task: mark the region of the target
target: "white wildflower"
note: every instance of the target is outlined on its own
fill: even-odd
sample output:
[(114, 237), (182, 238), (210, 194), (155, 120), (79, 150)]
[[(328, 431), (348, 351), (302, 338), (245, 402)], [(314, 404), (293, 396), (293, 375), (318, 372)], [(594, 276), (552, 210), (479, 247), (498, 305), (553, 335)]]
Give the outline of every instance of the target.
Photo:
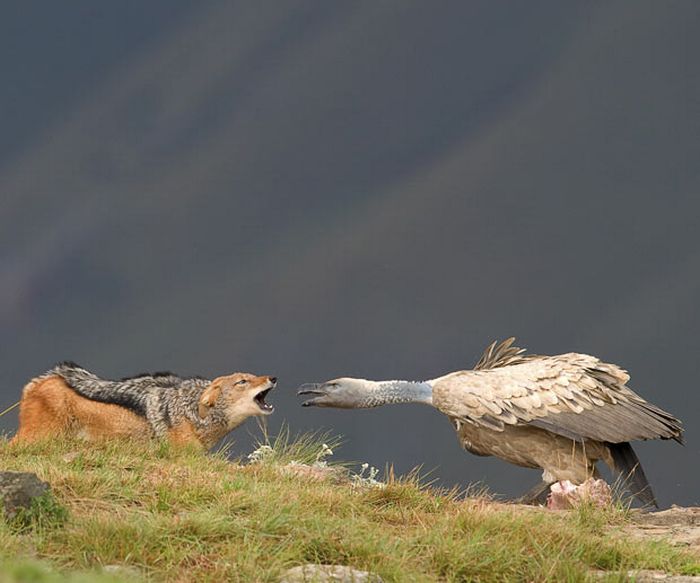
[(250, 463), (259, 463), (265, 461), (274, 451), (272, 447), (268, 445), (261, 445), (254, 451), (246, 456)]
[[(386, 484), (376, 479), (377, 475), (379, 474), (379, 470), (367, 463), (363, 463), (360, 467), (360, 473), (351, 475), (352, 486), (358, 488), (385, 488)], [(366, 477), (364, 473), (368, 471), (368, 475)]]
[(325, 458), (333, 455), (333, 451), (327, 444), (323, 443), (321, 451), (317, 453), (315, 462), (312, 465), (316, 467), (326, 467), (327, 465)]

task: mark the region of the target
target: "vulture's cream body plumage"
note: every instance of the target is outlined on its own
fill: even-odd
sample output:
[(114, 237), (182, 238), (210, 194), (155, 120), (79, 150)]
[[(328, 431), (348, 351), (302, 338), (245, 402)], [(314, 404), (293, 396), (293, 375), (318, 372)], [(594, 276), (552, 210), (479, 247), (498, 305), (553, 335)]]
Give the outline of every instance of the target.
[(526, 355), (524, 350), (513, 346), (511, 338), (499, 344), (491, 344), (473, 370), (458, 371), (427, 381), (371, 381), (363, 379), (341, 378), (318, 384), (304, 385), (298, 393), (313, 395), (304, 405), (346, 408), (365, 408), (394, 403), (416, 402), (432, 405), (450, 418), (463, 448), (477, 455), (498, 457), (515, 465), (543, 469), (543, 482), (529, 493), (533, 499), (544, 493), (553, 482), (566, 479), (578, 484), (597, 474), (595, 463), (602, 460), (626, 482), (633, 493), (645, 504), (655, 505), (656, 501), (638, 460), (629, 442), (634, 440), (673, 439), (682, 444), (682, 424), (674, 416), (649, 403), (626, 386), (630, 376), (621, 368), (585, 354), (570, 353), (553, 356)]

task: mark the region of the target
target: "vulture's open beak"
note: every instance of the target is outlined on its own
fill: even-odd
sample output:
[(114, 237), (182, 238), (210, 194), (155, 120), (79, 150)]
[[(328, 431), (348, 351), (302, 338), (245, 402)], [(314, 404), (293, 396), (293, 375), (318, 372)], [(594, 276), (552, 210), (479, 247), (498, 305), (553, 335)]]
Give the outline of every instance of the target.
[(327, 395), (327, 391), (323, 387), (322, 383), (305, 383), (299, 387), (297, 394), (300, 395), (313, 395), (316, 397), (303, 402), (302, 406), (306, 407), (319, 405), (318, 401)]

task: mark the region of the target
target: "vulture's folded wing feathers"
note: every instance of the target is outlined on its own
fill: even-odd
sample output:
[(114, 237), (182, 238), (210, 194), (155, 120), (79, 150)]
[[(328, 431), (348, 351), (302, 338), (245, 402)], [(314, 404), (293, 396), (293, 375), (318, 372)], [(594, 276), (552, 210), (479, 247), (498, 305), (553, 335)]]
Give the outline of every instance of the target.
[(552, 356), (523, 355), (522, 350), (512, 346), (512, 338), (499, 345), (491, 344), (474, 370), (456, 372), (433, 380), (433, 404), (445, 414), (465, 422), (501, 431), (505, 425), (532, 425), (576, 440), (587, 439), (616, 443), (647, 439), (674, 439), (682, 443), (682, 424), (674, 416), (649, 403), (626, 386), (629, 376), (625, 370), (589, 355), (573, 353)]

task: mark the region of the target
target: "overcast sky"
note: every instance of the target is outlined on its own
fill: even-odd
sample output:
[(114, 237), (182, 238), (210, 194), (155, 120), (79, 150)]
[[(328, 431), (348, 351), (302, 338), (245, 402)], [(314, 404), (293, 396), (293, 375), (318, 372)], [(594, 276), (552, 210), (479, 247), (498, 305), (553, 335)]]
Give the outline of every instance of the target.
[[(292, 1), (283, 3), (127, 1), (111, 4), (79, 0), (71, 3), (15, 2), (4, 8), (0, 26), (0, 355), (1, 406), (15, 402), (25, 381), (61, 360), (71, 359), (107, 378), (160, 369), (212, 377), (238, 369), (280, 377), (271, 431), (285, 421), (294, 432), (325, 428), (346, 440), (336, 456), (405, 472), (420, 464), (444, 485), (483, 482), (499, 495), (519, 495), (539, 479), (539, 473), (463, 453), (448, 421), (436, 411), (415, 404), (354, 412), (301, 409), (295, 391), (297, 384), (340, 376), (423, 379), (472, 366), (491, 340), (516, 334), (520, 344), (538, 353), (587, 352), (627, 368), (635, 391), (685, 420), (688, 445), (658, 442), (635, 445), (661, 504), (700, 504), (698, 351), (700, 270), (700, 2), (689, 1), (559, 2)], [(259, 430), (252, 421), (232, 435), (237, 453), (248, 452)], [(15, 412), (2, 418), (1, 429), (15, 430)]]

